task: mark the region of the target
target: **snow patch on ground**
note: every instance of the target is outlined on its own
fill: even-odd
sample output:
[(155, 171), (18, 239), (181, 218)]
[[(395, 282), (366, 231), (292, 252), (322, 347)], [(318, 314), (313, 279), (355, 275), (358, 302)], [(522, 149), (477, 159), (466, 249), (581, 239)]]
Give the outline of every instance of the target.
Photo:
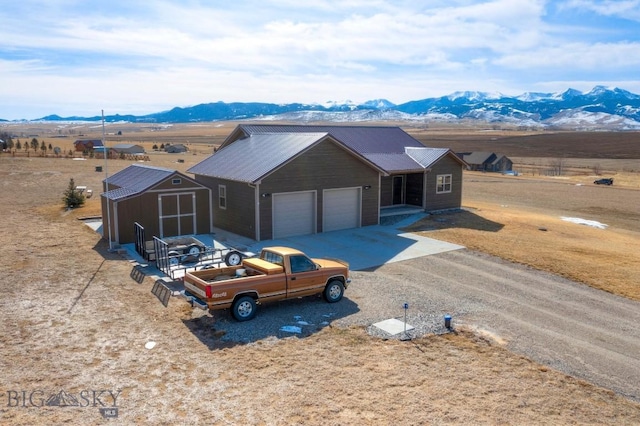
[(594, 227), (600, 229), (606, 229), (608, 225), (601, 223), (597, 221), (582, 219), (583, 218), (567, 217), (561, 217), (562, 220), (578, 224)]

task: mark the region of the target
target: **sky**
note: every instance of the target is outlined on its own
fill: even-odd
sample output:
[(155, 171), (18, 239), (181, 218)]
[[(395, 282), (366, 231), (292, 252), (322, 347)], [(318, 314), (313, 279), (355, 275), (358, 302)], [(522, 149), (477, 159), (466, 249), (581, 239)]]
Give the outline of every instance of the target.
[(0, 19), (0, 120), (35, 119), (52, 114), (87, 117), (117, 114), (141, 115), (212, 102), (324, 103), (329, 101), (362, 103), (374, 99), (386, 99), (397, 104), (469, 90), (514, 95), (530, 92), (556, 93), (571, 88), (586, 92), (598, 84), (640, 93), (640, 0), (482, 0), (304, 0), (164, 1), (22, 0), (2, 2)]

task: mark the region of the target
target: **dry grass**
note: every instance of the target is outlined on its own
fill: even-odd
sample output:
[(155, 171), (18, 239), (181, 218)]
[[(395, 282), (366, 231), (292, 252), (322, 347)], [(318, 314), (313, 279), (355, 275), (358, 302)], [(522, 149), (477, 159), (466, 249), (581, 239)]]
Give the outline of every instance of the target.
[(455, 243), (518, 263), (528, 265), (538, 269), (552, 272), (606, 291), (640, 301), (640, 233), (621, 229), (610, 229), (605, 230), (579, 225), (561, 220), (559, 216), (526, 211), (521, 209), (469, 200), (465, 204), (467, 212), (431, 216), (408, 229), (419, 232), (426, 236)]
[[(428, 337), (413, 342), (383, 341), (369, 337), (361, 328), (327, 328), (305, 339), (268, 339), (227, 348), (219, 343), (212, 328), (206, 344), (184, 324), (200, 315), (178, 299), (165, 308), (150, 294), (151, 279), (138, 283), (130, 278), (132, 264), (108, 250), (104, 241), (76, 218), (98, 214), (97, 196), (83, 208), (69, 212), (62, 210), (60, 199), (70, 177), (97, 190), (104, 175), (93, 171), (102, 161), (0, 157), (0, 231), (7, 250), (3, 253), (0, 316), (4, 331), (0, 336), (0, 395), (0, 424), (105, 424), (96, 407), (7, 407), (7, 392), (11, 389), (78, 392), (83, 389), (121, 389), (119, 405), (121, 423), (191, 424), (640, 424), (640, 405), (611, 392), (557, 372), (506, 351), (499, 345), (472, 332)], [(585, 280), (617, 272), (640, 283), (637, 274), (638, 232), (625, 209), (613, 214), (616, 224), (603, 231), (559, 221), (543, 192), (530, 191), (528, 202), (535, 199), (542, 208), (532, 210), (516, 203), (507, 185), (498, 189), (482, 182), (469, 182), (464, 200), (471, 212), (422, 223), (420, 229), (439, 228), (428, 235), (447, 239), (544, 268), (565, 266), (568, 277), (585, 269)], [(150, 164), (184, 170), (204, 158), (205, 152), (183, 156), (185, 163), (176, 163), (174, 156), (152, 155)], [(622, 285), (607, 289), (637, 297), (632, 287)], [(109, 166), (112, 173), (130, 163), (114, 160)], [(148, 351), (143, 345), (152, 339), (158, 346)], [(585, 205), (576, 205), (576, 215), (584, 214)], [(536, 245), (547, 249), (531, 251)]]

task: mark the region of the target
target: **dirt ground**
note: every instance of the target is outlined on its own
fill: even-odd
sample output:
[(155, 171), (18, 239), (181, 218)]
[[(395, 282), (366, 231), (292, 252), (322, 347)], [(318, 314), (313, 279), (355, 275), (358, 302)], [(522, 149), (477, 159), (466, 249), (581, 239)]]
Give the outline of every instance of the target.
[[(91, 197), (85, 207), (69, 212), (62, 209), (61, 197), (71, 177), (98, 193), (104, 174), (94, 172), (104, 161), (1, 156), (0, 161), (0, 228), (4, 249), (0, 266), (2, 281), (0, 352), (0, 423), (7, 424), (273, 424), (640, 424), (640, 404), (508, 352), (497, 342), (462, 328), (455, 333), (406, 342), (373, 339), (361, 329), (329, 327), (307, 338), (268, 339), (236, 346), (217, 344), (215, 329), (200, 328), (196, 336), (185, 323), (193, 319), (190, 306), (174, 298), (166, 309), (150, 292), (152, 279), (136, 282), (133, 265), (116, 253), (109, 253), (106, 242), (77, 218), (99, 213), (98, 196)], [(416, 225), (413, 230), (557, 273), (640, 301), (637, 191), (631, 187), (595, 187), (591, 182), (533, 177), (499, 177), (468, 173), (465, 179), (464, 214), (438, 216)], [(185, 170), (209, 154), (209, 146), (180, 157), (153, 153), (149, 164)], [(610, 225), (604, 230), (562, 221), (559, 216), (581, 217)], [(111, 174), (130, 163), (116, 159), (107, 166)], [(118, 420), (108, 418), (117, 409)]]

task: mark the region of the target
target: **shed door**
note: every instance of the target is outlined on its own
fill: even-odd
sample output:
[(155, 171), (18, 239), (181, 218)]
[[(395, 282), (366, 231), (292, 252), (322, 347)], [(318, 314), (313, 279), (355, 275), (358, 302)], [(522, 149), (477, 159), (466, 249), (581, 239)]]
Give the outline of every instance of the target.
[(273, 239), (301, 235), (306, 235), (316, 233), (316, 217), (315, 213), (316, 209), (316, 191), (307, 191), (303, 192), (273, 194)]
[(196, 196), (192, 191), (187, 193), (159, 195), (158, 199), (159, 205), (159, 223), (160, 237), (176, 236), (183, 235), (192, 235), (196, 233)]
[(330, 231), (360, 227), (361, 221), (361, 187), (349, 188), (325, 190), (323, 194), (323, 231), (326, 232)]

